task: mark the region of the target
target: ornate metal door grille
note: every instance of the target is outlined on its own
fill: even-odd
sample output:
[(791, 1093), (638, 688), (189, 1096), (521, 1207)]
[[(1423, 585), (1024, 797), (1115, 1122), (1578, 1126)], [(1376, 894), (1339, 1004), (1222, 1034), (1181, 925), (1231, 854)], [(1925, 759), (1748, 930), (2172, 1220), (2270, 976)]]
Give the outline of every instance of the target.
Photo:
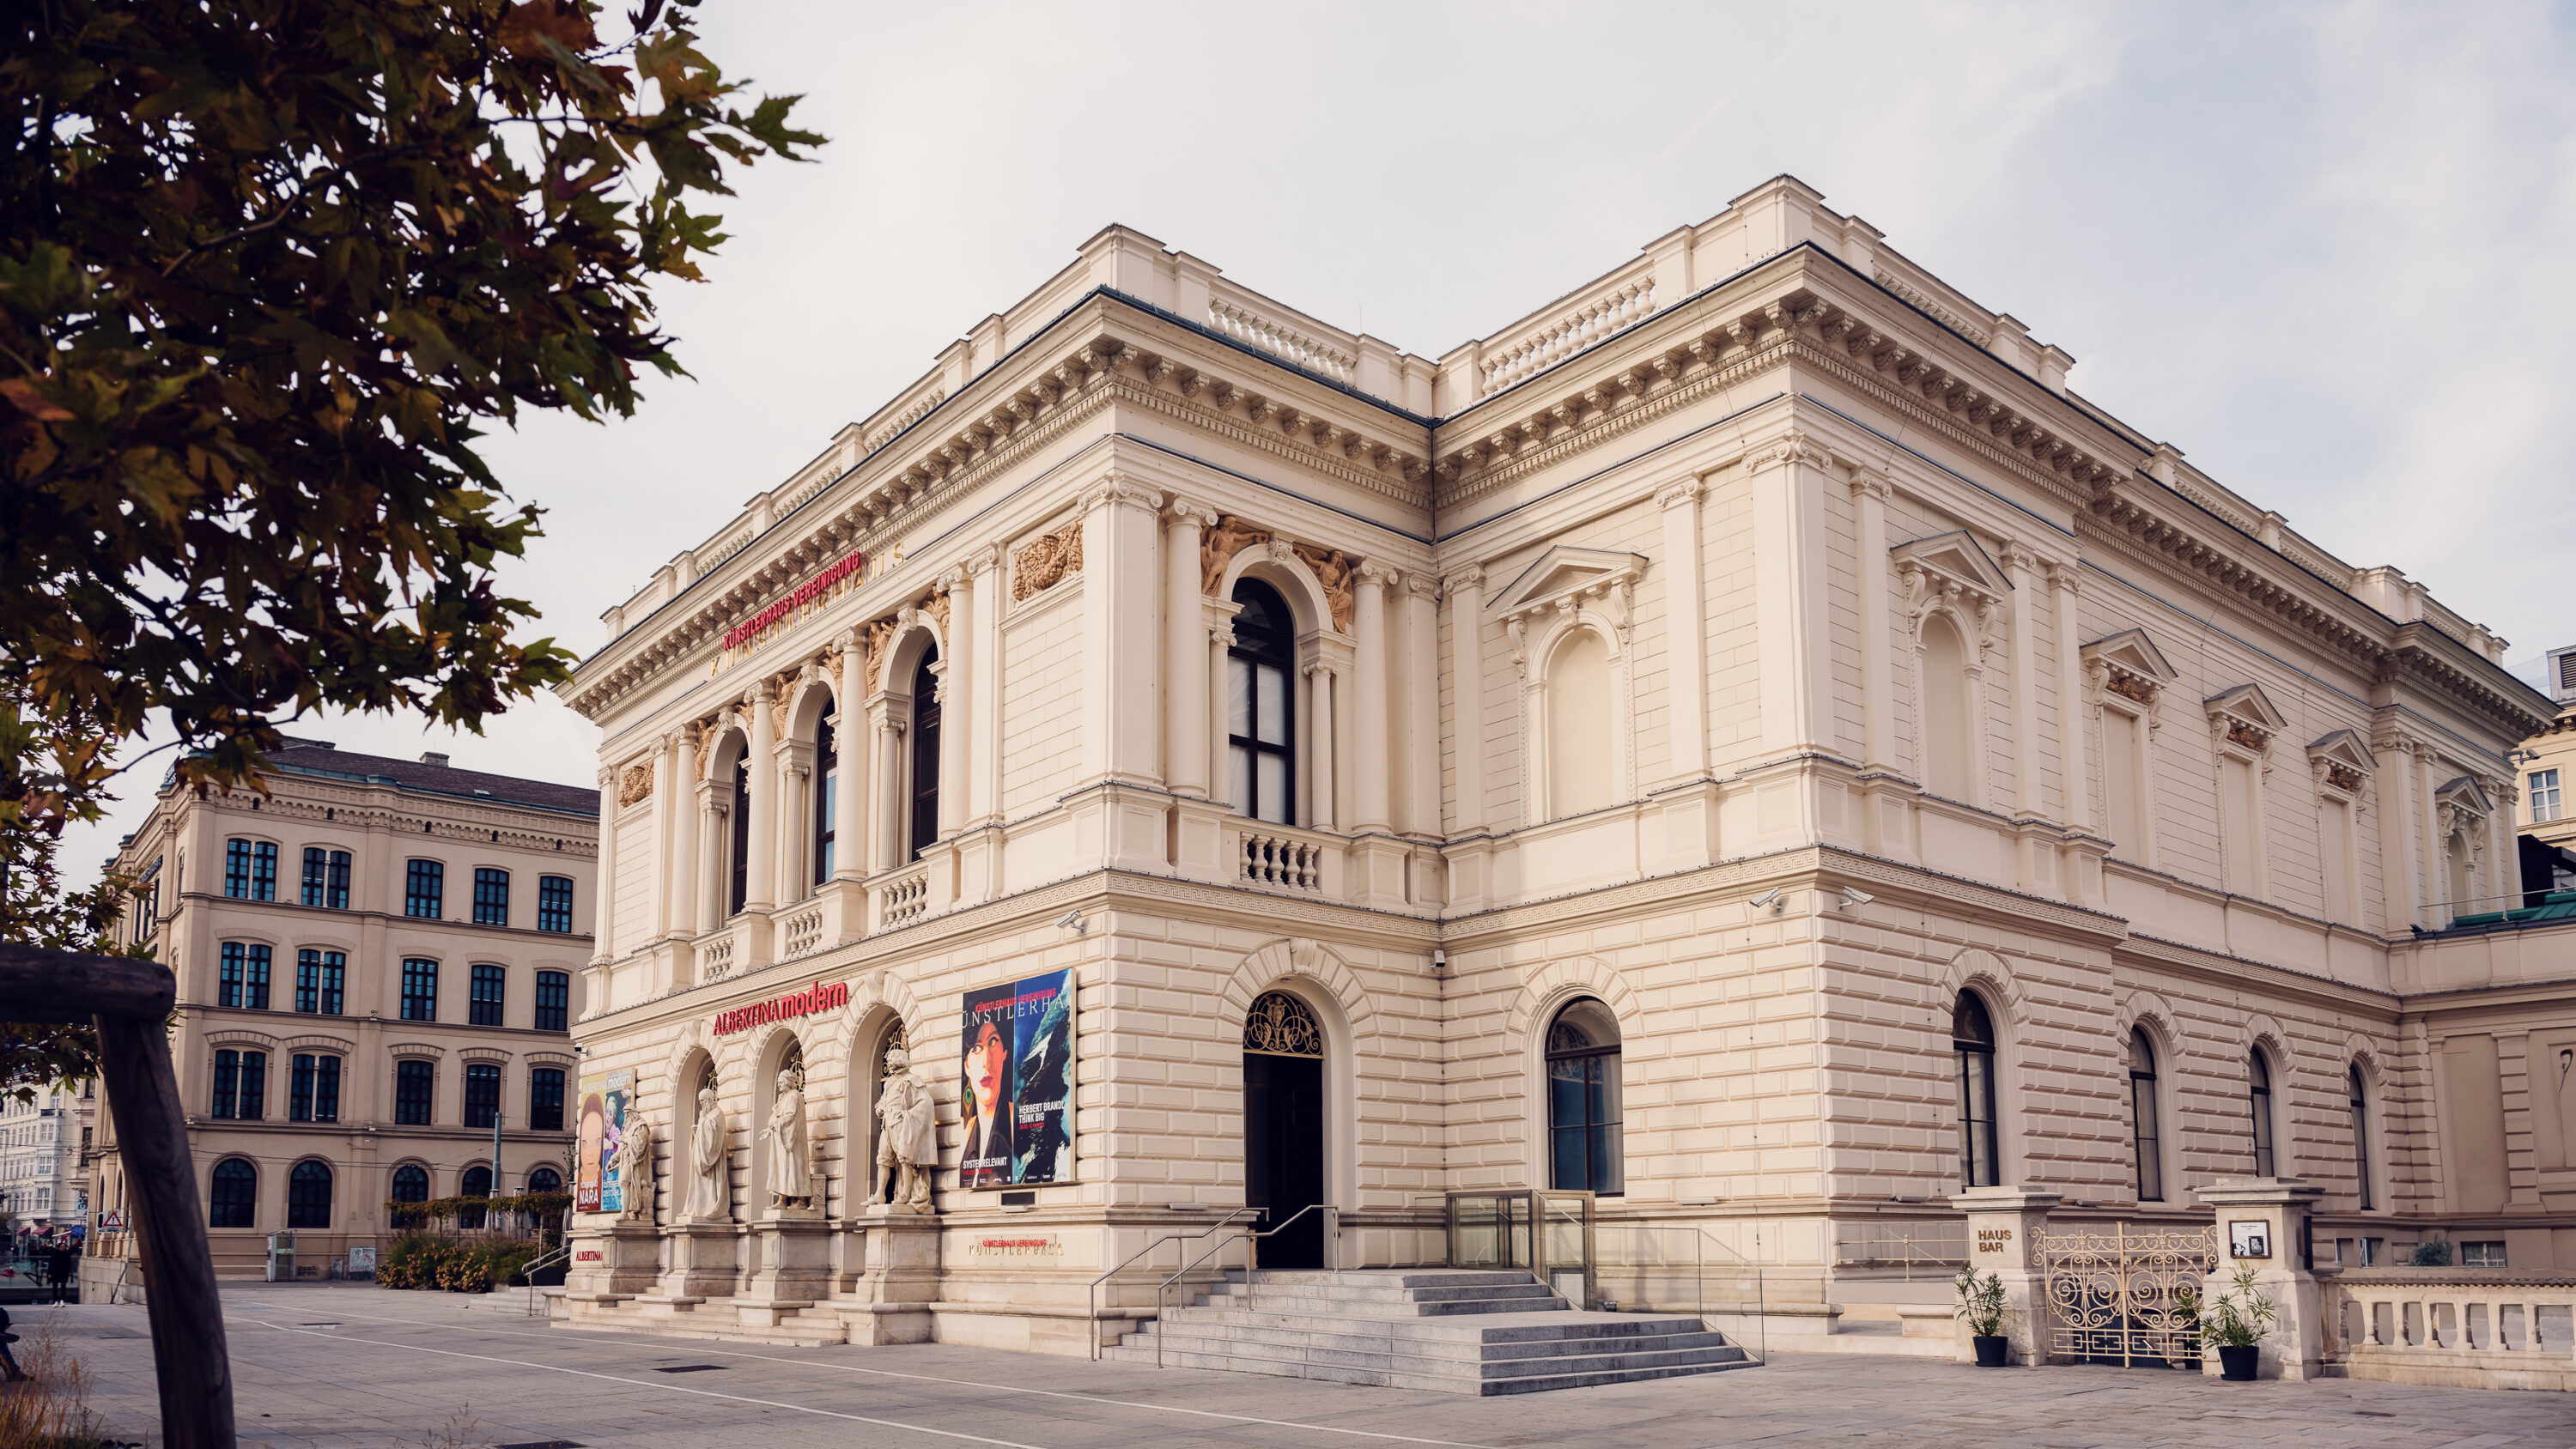
[(2218, 1266), (2217, 1229), (2131, 1229), (2114, 1223), (2110, 1232), (2042, 1232), (2034, 1235), (2051, 1317), (2051, 1352), (2068, 1357), (2133, 1366), (2144, 1360), (2175, 1367), (2197, 1367), (2201, 1357), (2194, 1303), (2202, 1281)]

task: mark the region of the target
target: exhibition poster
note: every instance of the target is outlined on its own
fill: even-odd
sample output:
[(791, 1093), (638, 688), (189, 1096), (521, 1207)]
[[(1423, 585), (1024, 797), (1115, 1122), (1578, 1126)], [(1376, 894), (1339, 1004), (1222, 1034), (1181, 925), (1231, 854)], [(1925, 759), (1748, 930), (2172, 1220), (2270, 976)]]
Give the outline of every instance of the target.
[(962, 1124), (965, 1130), (960, 1185), (971, 1190), (1056, 1183), (1072, 1180), (1071, 1108), (1074, 1040), (1074, 978), (1069, 969), (965, 993), (962, 1033)]

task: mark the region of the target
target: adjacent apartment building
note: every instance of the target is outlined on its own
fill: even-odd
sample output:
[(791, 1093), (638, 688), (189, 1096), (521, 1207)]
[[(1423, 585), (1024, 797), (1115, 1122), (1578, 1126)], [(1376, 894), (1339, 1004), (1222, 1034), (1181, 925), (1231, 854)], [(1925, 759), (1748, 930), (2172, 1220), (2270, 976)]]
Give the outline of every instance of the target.
[[(1961, 1232), (1952, 1194), (2015, 1185), (2060, 1196), (2070, 1220), (2209, 1227), (2201, 1190), (2226, 1177), (2300, 1178), (2320, 1192), (2315, 1257), (2374, 1262), (2436, 1231), (2514, 1268), (2576, 1267), (2576, 1087), (2557, 1066), (2576, 1037), (2576, 922), (2459, 923), (2514, 889), (2515, 747), (2556, 712), (2502, 666), (2506, 643), (2392, 567), (2353, 565), (2071, 386), (2072, 359), (1783, 176), (1486, 337), (1420, 357), (1242, 287), (1202, 259), (1114, 226), (1035, 292), (984, 317), (923, 376), (645, 580), (561, 693), (601, 729), (603, 898), (581, 1023), (600, 1215), (579, 1217), (572, 1312), (590, 1322), (819, 1340), (915, 1336), (1079, 1352), (1152, 1309), (1154, 1274), (1092, 1285), (1152, 1240), (1248, 1207), (1288, 1230), (1261, 1250), (1271, 1267), (1440, 1264), (1452, 1194), (1587, 1193), (1601, 1235), (1694, 1228), (1812, 1304), (1943, 1299), (1945, 1272), (1902, 1274), (1889, 1243)], [(892, 1162), (920, 1155), (922, 1089), (937, 1103), (928, 1197), (872, 1208)]]
[[(493, 1193), (494, 1126), (500, 1126), (499, 1191), (560, 1190), (568, 1179), (567, 1096), (576, 1058), (567, 1029), (583, 1008), (599, 795), (591, 790), (452, 767), (441, 753), (409, 761), (342, 751), (323, 741), (293, 740), (273, 757), (267, 792), (202, 790), (167, 779), (146, 822), (125, 840), (112, 868), (141, 882), (123, 931), (177, 971), (179, 1007), (172, 1045), (219, 1273), (260, 1272), (267, 1233), (294, 1230), (302, 1268), (313, 1270), (387, 1230), (386, 1202)], [(101, 1214), (91, 1271), (129, 1246), (115, 1226), (127, 1205), (111, 1110), (102, 1124), (93, 1195)]]
[(32, 1101), (20, 1101), (13, 1089), (0, 1092), (0, 1233), (44, 1232), (87, 1223), (88, 1193), (85, 1160), (92, 1136), (97, 1084), (86, 1081), (70, 1091), (40, 1084)]

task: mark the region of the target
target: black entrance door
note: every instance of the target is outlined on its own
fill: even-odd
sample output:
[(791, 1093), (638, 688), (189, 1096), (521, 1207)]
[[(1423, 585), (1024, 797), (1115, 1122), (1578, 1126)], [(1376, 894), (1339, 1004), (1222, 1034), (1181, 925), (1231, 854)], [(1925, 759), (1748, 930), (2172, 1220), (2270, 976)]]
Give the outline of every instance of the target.
[[(1264, 1228), (1276, 1227), (1306, 1206), (1324, 1201), (1323, 1064), (1321, 1058), (1247, 1052), (1244, 1057), (1247, 1202), (1263, 1210)], [(1285, 1231), (1261, 1240), (1258, 1261), (1263, 1268), (1314, 1269), (1323, 1267), (1323, 1213), (1319, 1210), (1296, 1219)]]

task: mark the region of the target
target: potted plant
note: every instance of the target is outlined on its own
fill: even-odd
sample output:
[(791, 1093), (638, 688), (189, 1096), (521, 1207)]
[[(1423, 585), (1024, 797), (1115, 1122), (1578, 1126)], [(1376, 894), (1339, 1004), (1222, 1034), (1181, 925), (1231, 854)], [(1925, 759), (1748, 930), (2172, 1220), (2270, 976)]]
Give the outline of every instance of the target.
[(1981, 1281), (1972, 1266), (1963, 1268), (1954, 1283), (1960, 1301), (1954, 1316), (1964, 1319), (1969, 1327), (1976, 1360), (1979, 1367), (1999, 1367), (2008, 1365), (2009, 1338), (2001, 1330), (2006, 1309), (2005, 1291), (1998, 1274), (1989, 1271)]
[(2258, 1285), (2254, 1266), (2240, 1263), (2228, 1289), (2205, 1306), (2187, 1297), (2184, 1308), (2196, 1314), (2201, 1339), (2218, 1350), (2224, 1380), (2246, 1382), (2256, 1380), (2261, 1344), (2277, 1323), (2278, 1309)]

